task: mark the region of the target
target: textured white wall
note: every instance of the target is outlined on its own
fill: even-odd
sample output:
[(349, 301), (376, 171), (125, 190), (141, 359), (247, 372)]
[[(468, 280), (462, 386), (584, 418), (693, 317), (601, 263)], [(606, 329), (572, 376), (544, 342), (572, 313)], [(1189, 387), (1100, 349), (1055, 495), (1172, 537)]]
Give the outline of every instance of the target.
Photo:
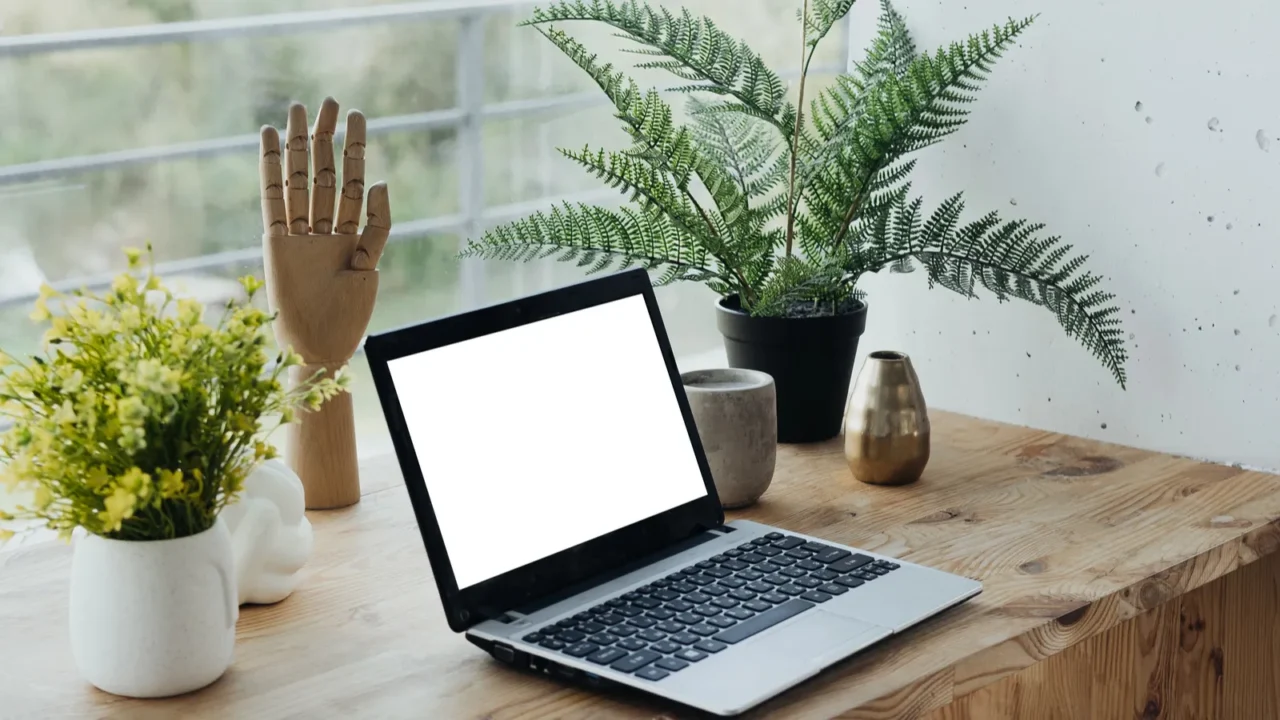
[[(1063, 334), (1048, 312), (1016, 301), (1002, 306), (989, 297), (969, 302), (942, 289), (927, 291), (924, 274), (868, 277), (870, 315), (861, 353), (894, 347), (912, 355), (931, 406), (1032, 426), (1232, 463), (1280, 469), (1280, 255), (1277, 171), (1280, 160), (1280, 52), (1274, 38), (1280, 23), (1280, 3), (1254, 0), (1219, 2), (992, 0), (899, 0), (898, 5), (921, 48), (935, 47), (1014, 15), (1041, 14), (1020, 45), (1001, 60), (964, 130), (921, 155), (914, 186), (930, 207), (955, 191), (966, 191), (969, 219), (992, 209), (1040, 221), (1093, 257), (1090, 264), (1120, 298), (1131, 353), (1129, 390), (1121, 391), (1092, 356)], [(876, 2), (861, 0), (851, 17), (858, 49), (874, 29)]]

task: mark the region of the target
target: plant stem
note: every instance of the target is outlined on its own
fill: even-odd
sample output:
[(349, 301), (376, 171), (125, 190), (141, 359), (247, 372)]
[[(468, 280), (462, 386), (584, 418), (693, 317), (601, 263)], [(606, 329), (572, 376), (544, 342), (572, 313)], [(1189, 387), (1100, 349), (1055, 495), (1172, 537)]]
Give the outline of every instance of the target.
[[(741, 288), (742, 300), (746, 303), (748, 308), (754, 304), (750, 288), (740, 269), (725, 261), (723, 257), (718, 257), (723, 265), (731, 269), (738, 281)], [(719, 239), (719, 236), (709, 216), (697, 201), (693, 194), (687, 188), (683, 190), (686, 196), (705, 222), (712, 237)]]
[(810, 51), (806, 54), (808, 48), (807, 35), (808, 10), (809, 4), (808, 0), (803, 1), (801, 21), (802, 28), (801, 37), (801, 53), (802, 69), (799, 82), (799, 92), (795, 124), (793, 130), (789, 174), (788, 201), (788, 210), (785, 252), (787, 256), (791, 256), (793, 252), (794, 230), (796, 207), (794, 202), (796, 173), (799, 137), (803, 121), (805, 84), (809, 62), (814, 54)]

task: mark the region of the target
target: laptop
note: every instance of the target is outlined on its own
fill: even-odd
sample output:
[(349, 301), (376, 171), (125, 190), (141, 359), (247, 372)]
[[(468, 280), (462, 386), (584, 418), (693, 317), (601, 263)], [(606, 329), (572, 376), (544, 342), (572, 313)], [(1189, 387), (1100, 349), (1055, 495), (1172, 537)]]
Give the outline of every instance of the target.
[(365, 349), (449, 626), (502, 663), (594, 687), (626, 686), (717, 715), (736, 715), (782, 692), (833, 664), (979, 593), (982, 585), (972, 580), (806, 534), (744, 520), (726, 523), (647, 273), (636, 269), (367, 338)]

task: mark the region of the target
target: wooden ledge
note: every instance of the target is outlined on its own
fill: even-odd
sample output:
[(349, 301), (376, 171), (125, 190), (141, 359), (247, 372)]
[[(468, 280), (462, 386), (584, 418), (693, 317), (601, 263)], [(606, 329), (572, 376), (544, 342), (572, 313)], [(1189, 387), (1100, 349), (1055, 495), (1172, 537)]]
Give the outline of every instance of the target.
[[(1280, 477), (938, 412), (933, 415), (934, 445), (931, 463), (920, 483), (898, 489), (860, 485), (849, 476), (837, 442), (781, 450), (775, 482), (758, 506), (733, 514), (979, 578), (986, 587), (979, 597), (814, 678), (751, 715), (788, 718), (961, 716), (947, 708), (1154, 610), (1163, 612), (1188, 594), (1280, 549)], [(215, 717), (422, 716), (458, 718), (686, 716), (686, 711), (631, 696), (593, 694), (506, 669), (448, 630), (395, 460), (383, 457), (363, 464), (364, 498), (352, 509), (309, 513), (316, 530), (316, 550), (299, 591), (280, 605), (242, 610), (235, 665), (220, 682), (191, 696), (147, 703), (110, 697), (87, 686), (76, 675), (67, 640), (66, 596), (70, 549), (62, 544), (36, 545), (0, 555), (0, 633), (4, 650), (0, 687), (7, 714), (50, 716), (135, 717), (149, 713)]]

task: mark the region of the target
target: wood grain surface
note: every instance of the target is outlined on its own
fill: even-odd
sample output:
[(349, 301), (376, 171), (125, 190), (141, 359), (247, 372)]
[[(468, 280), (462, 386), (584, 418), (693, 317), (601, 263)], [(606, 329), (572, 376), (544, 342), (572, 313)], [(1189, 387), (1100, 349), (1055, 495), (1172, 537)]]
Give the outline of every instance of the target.
[[(933, 458), (919, 483), (899, 488), (866, 486), (851, 479), (838, 442), (781, 449), (774, 484), (756, 507), (734, 514), (975, 577), (986, 584), (981, 596), (833, 668), (757, 709), (749, 717), (808, 718), (1166, 717), (1258, 719), (1279, 716), (1278, 559), (1272, 557), (1280, 543), (1280, 477), (935, 412)], [(685, 709), (637, 696), (584, 691), (507, 669), (447, 629), (413, 516), (393, 459), (382, 458), (362, 465), (363, 501), (348, 509), (311, 513), (317, 548), (298, 592), (277, 606), (243, 609), (235, 662), (225, 678), (203, 691), (164, 701), (136, 701), (106, 696), (78, 679), (70, 654), (65, 620), (70, 547), (38, 544), (0, 555), (0, 717), (120, 717), (317, 718), (321, 717), (544, 718), (692, 717)]]

